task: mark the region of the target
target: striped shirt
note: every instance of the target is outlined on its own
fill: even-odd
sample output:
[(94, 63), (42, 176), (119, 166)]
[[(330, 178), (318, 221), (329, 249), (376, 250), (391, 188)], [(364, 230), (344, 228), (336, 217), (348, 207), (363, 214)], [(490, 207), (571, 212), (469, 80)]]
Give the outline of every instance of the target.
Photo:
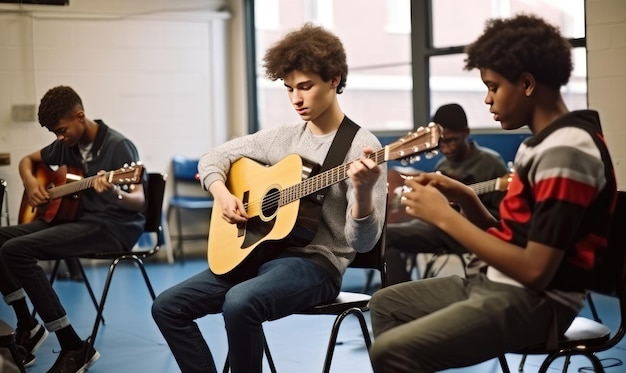
[(565, 251), (564, 259), (547, 289), (568, 291), (582, 291), (587, 288), (598, 256), (606, 247), (609, 222), (616, 199), (616, 183), (612, 162), (602, 135), (598, 114), (594, 111), (584, 110), (569, 113), (561, 117), (540, 133), (524, 141), (518, 150), (514, 164), (515, 173), (500, 207), (500, 225), (487, 231), (495, 236), (525, 248), (529, 240)]

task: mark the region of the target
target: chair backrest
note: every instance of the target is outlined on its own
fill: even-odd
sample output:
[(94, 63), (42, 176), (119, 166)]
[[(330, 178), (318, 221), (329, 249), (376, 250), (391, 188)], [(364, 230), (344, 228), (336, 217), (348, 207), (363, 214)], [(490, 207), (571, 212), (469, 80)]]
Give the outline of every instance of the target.
[(172, 159), (173, 176), (175, 181), (192, 181), (197, 182), (196, 176), (198, 172), (198, 159), (186, 157), (182, 155), (175, 155)]
[(4, 201), (7, 199), (7, 190), (6, 192), (7, 183), (4, 179), (0, 179), (0, 226), (2, 226), (2, 222), (1, 219), (6, 218), (6, 226), (10, 225), (8, 207), (8, 201)]
[(6, 182), (4, 179), (0, 179), (0, 217), (3, 216), (3, 205), (5, 197), (6, 186), (7, 186)]
[(609, 228), (608, 245), (606, 250), (594, 273), (592, 285), (589, 290), (600, 293), (613, 296), (618, 296), (625, 291), (626, 281), (626, 191), (618, 191), (617, 200), (613, 217)]
[(376, 244), (372, 250), (364, 253), (357, 253), (354, 259), (349, 266), (350, 267), (354, 268), (373, 269), (378, 270), (381, 276), (381, 287), (387, 287), (387, 273), (385, 257), (385, 249), (386, 229), (387, 225), (385, 220), (381, 234)]
[(146, 217), (144, 232), (156, 233), (159, 245), (162, 244), (162, 217), (163, 203), (165, 192), (165, 186), (167, 178), (167, 174), (157, 173), (150, 173), (148, 176), (148, 189), (146, 194), (147, 198)]

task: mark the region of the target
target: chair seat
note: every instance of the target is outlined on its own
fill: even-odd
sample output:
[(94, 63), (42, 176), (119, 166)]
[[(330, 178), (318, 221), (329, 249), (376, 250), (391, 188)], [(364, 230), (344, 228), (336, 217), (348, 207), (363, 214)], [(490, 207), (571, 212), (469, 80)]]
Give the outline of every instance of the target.
[(193, 209), (208, 209), (212, 208), (214, 204), (214, 200), (211, 198), (199, 196), (174, 196), (169, 201), (169, 205), (182, 208)]
[(345, 292), (340, 292), (337, 298), (331, 302), (326, 304), (316, 306), (304, 311), (297, 313), (302, 314), (338, 314), (349, 308), (359, 308), (364, 312), (368, 310), (368, 304), (371, 297), (370, 295), (361, 293)]
[(563, 343), (575, 345), (581, 340), (585, 340), (587, 345), (600, 344), (606, 342), (610, 337), (610, 329), (604, 325), (591, 319), (583, 317), (576, 317), (564, 335)]
[(158, 250), (152, 248), (145, 250), (134, 250), (122, 252), (104, 252), (85, 254), (80, 256), (81, 258), (90, 259), (115, 259), (124, 256), (129, 256), (133, 255), (142, 258), (144, 258), (153, 254)]
[[(591, 319), (583, 317), (576, 317), (559, 342), (559, 349), (577, 346), (583, 341), (585, 346), (601, 345), (610, 339), (610, 329), (604, 325)], [(525, 348), (520, 353), (527, 354), (546, 354), (547, 351), (544, 344)]]

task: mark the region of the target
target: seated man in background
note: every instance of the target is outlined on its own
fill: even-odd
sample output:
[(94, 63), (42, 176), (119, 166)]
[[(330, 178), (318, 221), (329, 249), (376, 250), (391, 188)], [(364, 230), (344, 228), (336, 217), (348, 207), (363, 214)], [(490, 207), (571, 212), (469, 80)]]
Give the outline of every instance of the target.
[[(142, 234), (145, 221), (143, 210), (145, 205), (144, 184), (148, 181), (144, 175), (136, 184), (122, 186), (112, 183), (108, 171), (118, 169), (127, 163), (140, 162), (136, 146), (126, 137), (100, 120), (87, 118), (81, 97), (70, 86), (57, 86), (47, 91), (39, 105), (38, 118), (41, 125), (56, 138), (52, 143), (23, 157), (19, 164), (19, 171), (24, 187), (26, 197), (20, 225), (0, 227), (0, 290), (6, 303), (13, 308), (17, 319), (16, 343), (23, 355), (24, 366), (31, 366), (35, 360), (34, 352), (39, 348), (50, 332), (55, 332), (61, 351), (48, 373), (72, 373), (83, 372), (99, 358), (100, 354), (78, 335), (42, 267), (38, 264), (38, 260), (51, 260), (72, 258), (101, 251), (129, 251)], [(69, 173), (79, 174), (84, 177), (93, 177), (89, 189), (81, 190), (79, 200), (70, 196), (59, 201), (47, 186), (53, 181), (65, 180)], [(27, 302), (27, 295), (44, 324), (40, 324), (32, 315)], [(30, 210), (32, 217), (27, 217)]]
[[(470, 134), (466, 114), (460, 105), (452, 103), (440, 106), (431, 120), (443, 128), (443, 135), (440, 141), (440, 152), (445, 156), (435, 164), (435, 170), (443, 174), (468, 185), (493, 180), (493, 188), (484, 188), (480, 191), (475, 189), (481, 200), (491, 213), (497, 216), (498, 206), (506, 188), (505, 184), (500, 184), (501, 188), (495, 189), (497, 178), (508, 175), (508, 170), (501, 156), (493, 150), (479, 146), (476, 142), (469, 138)], [(386, 239), (386, 256), (389, 284), (394, 284), (411, 280), (411, 268), (407, 269), (406, 253), (413, 255), (420, 253), (437, 253), (442, 252), (466, 254), (466, 249), (444, 232), (430, 224), (421, 220), (405, 215), (403, 205), (399, 210), (404, 216), (405, 221), (395, 222), (404, 219), (395, 212), (396, 208), (391, 205), (388, 209), (390, 213)], [(389, 182), (391, 187), (393, 177), (398, 175), (390, 175)], [(394, 194), (393, 188), (390, 188), (390, 195)]]

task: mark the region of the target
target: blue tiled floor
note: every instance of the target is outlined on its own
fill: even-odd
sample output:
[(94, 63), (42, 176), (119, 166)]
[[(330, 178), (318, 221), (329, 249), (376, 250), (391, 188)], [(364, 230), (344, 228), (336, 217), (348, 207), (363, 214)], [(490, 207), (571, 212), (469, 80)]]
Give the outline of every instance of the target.
[[(106, 325), (100, 329), (95, 346), (102, 355), (100, 359), (89, 371), (95, 373), (124, 372), (139, 372), (166, 373), (179, 371), (173, 357), (150, 316), (151, 299), (138, 270), (129, 265), (120, 265), (116, 271), (105, 311)], [(330, 316), (294, 316), (267, 323), (265, 328), (269, 345), (279, 372), (290, 373), (321, 372), (329, 334), (334, 318)], [(333, 360), (331, 372), (351, 372), (366, 373), (372, 371), (357, 321), (350, 317), (343, 324)], [(54, 285), (79, 335), (85, 337), (90, 333), (95, 315), (95, 310), (81, 282), (59, 281)], [(188, 258), (184, 264), (147, 263), (147, 271), (157, 293), (206, 268), (206, 260)], [(212, 315), (199, 320), (199, 324), (214, 354), (218, 367), (223, 363), (226, 353), (226, 339), (221, 315)], [(58, 343), (52, 334), (37, 352), (36, 364), (29, 369), (29, 373), (45, 372), (52, 365), (58, 354)], [(609, 310), (617, 308), (616, 300), (596, 295), (595, 302), (604, 321), (613, 327), (617, 326), (617, 316)], [(107, 267), (85, 265), (86, 270), (95, 291), (99, 296), (106, 274)], [(476, 366), (445, 371), (459, 373), (491, 373), (502, 372), (496, 360), (492, 360)], [(344, 287), (359, 289), (366, 279), (364, 271), (350, 269), (345, 278)], [(601, 354), (601, 357), (626, 360), (626, 341), (615, 348)], [(532, 356), (527, 359), (524, 372), (536, 372), (541, 362), (541, 356)], [(13, 325), (15, 318), (11, 309), (3, 303), (0, 307), (0, 317)], [(584, 358), (574, 358), (568, 371), (575, 372), (589, 364)], [(511, 354), (507, 356), (512, 371), (516, 371), (521, 356)], [(608, 373), (626, 371), (625, 366), (606, 369)], [(552, 371), (559, 372), (563, 360), (557, 360)]]

